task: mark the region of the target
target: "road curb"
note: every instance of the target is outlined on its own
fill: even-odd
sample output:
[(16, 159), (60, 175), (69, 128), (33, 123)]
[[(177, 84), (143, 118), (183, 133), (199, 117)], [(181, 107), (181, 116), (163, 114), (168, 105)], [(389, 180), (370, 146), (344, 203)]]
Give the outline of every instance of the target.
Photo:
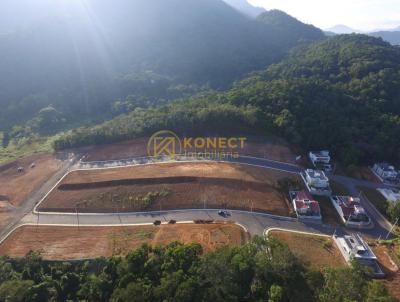
[(287, 232), (296, 233), (304, 235), (317, 236), (319, 237), (332, 238), (333, 234), (332, 236), (324, 234), (318, 233), (307, 232), (295, 230), (289, 229), (279, 228), (273, 227), (271, 228), (266, 228), (263, 233), (264, 237), (267, 237), (271, 231), (280, 231)]

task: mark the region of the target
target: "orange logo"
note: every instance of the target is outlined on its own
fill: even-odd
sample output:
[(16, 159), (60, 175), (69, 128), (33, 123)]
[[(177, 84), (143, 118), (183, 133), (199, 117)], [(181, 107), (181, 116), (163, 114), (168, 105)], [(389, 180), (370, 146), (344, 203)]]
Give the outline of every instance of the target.
[(164, 130), (157, 132), (151, 136), (148, 142), (147, 150), (148, 152), (148, 156), (154, 157), (162, 155), (170, 156), (168, 157), (173, 158), (181, 153), (181, 142), (178, 136), (174, 132), (167, 130)]

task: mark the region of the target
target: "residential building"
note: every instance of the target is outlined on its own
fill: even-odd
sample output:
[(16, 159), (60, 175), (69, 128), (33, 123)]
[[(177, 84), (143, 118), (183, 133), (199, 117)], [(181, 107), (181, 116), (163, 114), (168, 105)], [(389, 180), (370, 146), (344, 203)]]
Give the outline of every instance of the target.
[(315, 170), (309, 169), (301, 173), (301, 175), (306, 186), (308, 190), (311, 194), (317, 195), (321, 195), (330, 196), (331, 194), (331, 190), (329, 184), (329, 180), (328, 178), (322, 170)]
[(366, 228), (374, 227), (370, 218), (363, 207), (361, 206), (360, 199), (349, 196), (332, 196), (331, 201), (334, 207), (345, 225), (349, 227)]
[(307, 169), (305, 172), (305, 176), (308, 186), (319, 189), (325, 189), (329, 188), (329, 180), (326, 176), (324, 172), (321, 170), (317, 170)]
[(362, 238), (359, 234), (351, 234), (353, 235), (335, 236), (334, 235), (334, 239), (338, 246), (343, 256), (347, 262), (349, 262), (354, 259), (358, 261), (362, 264), (372, 269), (373, 275), (376, 277), (384, 277), (384, 274), (377, 261), (377, 258), (366, 242)]
[(309, 158), (313, 165), (320, 164), (329, 164), (331, 159), (330, 154), (329, 156), (329, 151), (324, 150), (322, 151), (310, 151), (309, 154)]
[(378, 163), (373, 166), (372, 171), (379, 177), (383, 180), (396, 180), (398, 173), (393, 166), (387, 163)]
[(386, 199), (387, 201), (395, 203), (400, 202), (400, 190), (398, 189), (390, 189), (380, 188), (382, 189), (377, 189)]
[(292, 202), (298, 218), (303, 218), (310, 219), (321, 220), (321, 213), (320, 208), (318, 202), (314, 200), (310, 193), (306, 191), (290, 191), (289, 194), (291, 198)]

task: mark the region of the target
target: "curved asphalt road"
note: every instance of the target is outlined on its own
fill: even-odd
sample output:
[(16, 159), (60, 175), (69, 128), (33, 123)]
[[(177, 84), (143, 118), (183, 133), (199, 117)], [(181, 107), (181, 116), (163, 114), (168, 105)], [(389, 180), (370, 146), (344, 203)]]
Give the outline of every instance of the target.
[[(42, 213), (36, 214), (31, 211), (41, 198), (44, 192), (48, 192), (57, 182), (60, 177), (60, 172), (53, 177), (36, 193), (30, 199), (30, 201), (24, 209), (25, 216), (23, 218), (19, 216), (0, 234), (0, 241), (6, 237), (12, 229), (24, 224), (84, 226), (120, 225), (143, 223), (151, 223), (156, 220), (167, 221), (173, 219), (177, 221), (184, 221), (202, 219), (224, 220), (228, 220), (236, 222), (244, 226), (253, 235), (262, 235), (265, 229), (272, 228), (279, 228), (331, 235), (335, 232), (339, 234), (355, 231), (354, 230), (311, 222), (303, 222), (296, 219), (265, 214), (241, 211), (230, 211), (233, 215), (227, 219), (225, 219), (218, 215), (218, 210), (182, 210), (161, 212), (108, 214), (89, 214), (79, 213), (78, 215), (69, 213)], [(266, 159), (243, 156), (238, 158), (225, 161), (262, 167), (297, 174), (305, 169), (296, 165), (274, 161)], [(362, 198), (362, 203), (370, 215), (375, 224), (374, 230), (365, 230), (359, 231), (365, 235), (376, 237), (385, 236), (390, 228), (390, 224), (386, 220), (365, 198)], [(370, 187), (384, 187), (384, 185), (363, 181), (341, 176), (331, 176), (330, 178), (340, 183), (350, 190), (352, 195), (358, 196), (356, 186), (361, 184)], [(61, 172), (65, 172), (71, 169), (71, 165), (69, 165)], [(99, 162), (97, 162), (95, 167), (99, 169)], [(85, 162), (86, 166), (91, 164)]]

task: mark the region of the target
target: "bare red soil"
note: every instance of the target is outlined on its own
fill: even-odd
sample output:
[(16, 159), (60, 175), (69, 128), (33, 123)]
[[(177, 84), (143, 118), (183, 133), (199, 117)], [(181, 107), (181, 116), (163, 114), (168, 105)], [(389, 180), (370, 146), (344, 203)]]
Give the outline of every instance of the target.
[(17, 229), (0, 246), (0, 255), (7, 255), (13, 257), (22, 257), (32, 250), (40, 253), (45, 260), (68, 260), (115, 256), (122, 256), (144, 243), (148, 243), (154, 246), (160, 244), (167, 244), (174, 241), (178, 241), (186, 244), (196, 242), (201, 244), (205, 252), (210, 251), (225, 245), (241, 245), (247, 241), (248, 236), (241, 227), (234, 224), (207, 224), (203, 225), (189, 224), (175, 224), (177, 225), (109, 227), (85, 227), (37, 226), (25, 226)]
[(75, 171), (69, 174), (62, 182), (46, 199), (38, 208), (43, 211), (92, 212), (117, 212), (163, 210), (190, 208), (225, 208), (261, 211), (285, 216), (290, 214), (292, 210), (284, 195), (280, 193), (276, 183), (281, 178), (290, 177), (294, 179), (298, 176), (277, 171), (234, 164), (207, 162), (197, 163), (175, 163), (144, 165), (129, 167), (97, 170)]

